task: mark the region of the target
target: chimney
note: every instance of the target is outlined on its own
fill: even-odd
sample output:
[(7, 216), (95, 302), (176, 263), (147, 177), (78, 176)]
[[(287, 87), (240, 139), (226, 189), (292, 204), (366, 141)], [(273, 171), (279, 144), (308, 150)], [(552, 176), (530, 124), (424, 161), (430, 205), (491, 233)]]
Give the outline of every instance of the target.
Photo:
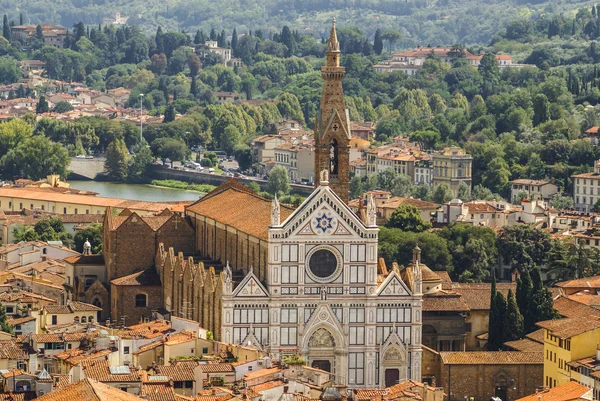
[(289, 386), (284, 386), (283, 388), (283, 392), (286, 393), (288, 393), (289, 389)]

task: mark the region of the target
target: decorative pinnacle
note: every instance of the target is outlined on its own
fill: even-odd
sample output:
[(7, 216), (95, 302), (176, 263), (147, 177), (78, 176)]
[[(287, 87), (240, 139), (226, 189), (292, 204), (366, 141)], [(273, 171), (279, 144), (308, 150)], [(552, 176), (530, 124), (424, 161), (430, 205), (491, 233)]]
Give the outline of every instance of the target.
[(332, 26), (329, 40), (328, 45), (328, 52), (338, 52), (340, 51), (339, 47), (339, 43), (337, 37), (336, 27), (335, 23), (336, 23), (335, 17), (333, 17), (332, 20)]

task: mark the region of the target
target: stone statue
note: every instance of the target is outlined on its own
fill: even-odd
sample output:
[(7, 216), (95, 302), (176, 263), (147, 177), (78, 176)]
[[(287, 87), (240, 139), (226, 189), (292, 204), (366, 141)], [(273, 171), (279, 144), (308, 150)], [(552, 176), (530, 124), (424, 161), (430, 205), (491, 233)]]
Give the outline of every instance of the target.
[(276, 194), (271, 205), (271, 224), (272, 226), (276, 226), (280, 225), (280, 205), (278, 201)]
[(377, 213), (376, 204), (372, 193), (368, 195), (367, 206), (367, 226), (374, 227), (372, 226), (377, 226)]
[(325, 169), (321, 171), (320, 180), (321, 184), (328, 183), (329, 181), (329, 171), (326, 169)]

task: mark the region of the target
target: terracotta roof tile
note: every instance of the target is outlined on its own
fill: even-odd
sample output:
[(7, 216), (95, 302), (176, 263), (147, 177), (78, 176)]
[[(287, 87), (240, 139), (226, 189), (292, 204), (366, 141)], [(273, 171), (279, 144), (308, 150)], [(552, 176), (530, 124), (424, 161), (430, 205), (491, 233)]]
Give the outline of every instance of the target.
[(600, 317), (596, 316), (580, 316), (561, 319), (549, 320), (536, 323), (539, 327), (549, 330), (552, 335), (562, 339), (567, 339), (589, 331), (600, 329)]
[(540, 343), (527, 338), (511, 341), (504, 343), (504, 345), (511, 349), (516, 351), (527, 352), (543, 352), (544, 347), (543, 343)]
[(566, 401), (577, 400), (590, 393), (589, 399), (593, 399), (591, 393), (593, 390), (590, 388), (574, 381), (571, 381), (536, 393), (516, 400), (517, 401)]
[(81, 362), (81, 364), (84, 370), (85, 376), (100, 382), (141, 382), (140, 375), (136, 369), (127, 367), (128, 373), (122, 374), (114, 374), (110, 372), (111, 363), (107, 360), (88, 360)]
[(489, 365), (524, 364), (543, 364), (543, 352), (529, 352), (507, 351), (471, 351), (469, 352), (440, 352), (440, 356), (444, 364), (463, 365), (478, 365), (482, 364)]
[[(259, 196), (233, 179), (230, 179), (190, 206), (186, 207), (186, 213), (190, 212), (207, 217), (226, 225), (237, 229), (245, 233), (261, 239), (267, 240), (267, 232), (271, 219), (271, 201), (265, 199)], [(293, 209), (282, 205), (280, 209), (281, 213), (281, 221), (285, 221), (288, 216), (292, 214)]]
[(143, 399), (134, 395), (102, 383), (97, 382), (88, 378), (86, 378), (81, 381), (72, 384), (52, 392), (36, 398), (36, 401), (72, 401), (76, 400), (97, 401), (139, 401)]
[(589, 316), (593, 315), (600, 316), (600, 310), (576, 301), (567, 297), (561, 296), (554, 300), (554, 307), (561, 316), (566, 317), (582, 317)]
[(273, 380), (265, 383), (260, 384), (253, 386), (252, 387), (252, 388), (255, 392), (260, 393), (263, 391), (271, 389), (276, 387), (283, 386), (284, 384), (282, 380)]
[(206, 364), (202, 364), (200, 365), (200, 369), (205, 373), (214, 373), (229, 372), (233, 372), (234, 370), (233, 366), (231, 364), (225, 363), (210, 363)]
[(281, 370), (278, 368), (270, 368), (268, 369), (263, 369), (251, 372), (244, 374), (243, 378), (246, 380), (249, 380), (268, 375), (277, 373)]
[[(489, 310), (490, 306), (490, 298), (491, 284), (487, 283), (452, 283), (451, 288), (456, 292), (460, 294), (471, 310)], [(514, 291), (516, 291), (516, 284), (512, 283), (497, 283), (497, 290), (501, 292), (506, 297), (510, 288)]]
[(167, 376), (173, 380), (177, 382), (184, 381), (195, 381), (194, 368), (199, 364), (194, 361), (195, 365), (187, 364), (180, 364), (168, 366), (166, 365), (161, 365), (157, 366), (156, 370), (159, 375)]
[(90, 352), (83, 350), (79, 348), (68, 350), (58, 354), (54, 355), (54, 358), (61, 360), (70, 365), (74, 366), (80, 364), (81, 362), (91, 360), (103, 358), (108, 355), (113, 351), (109, 349), (106, 349), (94, 352)]
[(469, 311), (469, 307), (464, 301), (459, 294), (442, 290), (434, 293), (423, 295), (423, 311), (449, 311), (464, 312)]
[(589, 288), (591, 289), (596, 288), (600, 288), (600, 276), (592, 276), (594, 277), (589, 277), (560, 282), (554, 284), (558, 287), (565, 288)]
[(104, 265), (104, 255), (77, 255), (65, 258), (65, 262), (72, 264), (83, 264)]
[(166, 383), (157, 383), (147, 382), (142, 384), (140, 396), (149, 401), (177, 401), (176, 396), (173, 389), (168, 382)]

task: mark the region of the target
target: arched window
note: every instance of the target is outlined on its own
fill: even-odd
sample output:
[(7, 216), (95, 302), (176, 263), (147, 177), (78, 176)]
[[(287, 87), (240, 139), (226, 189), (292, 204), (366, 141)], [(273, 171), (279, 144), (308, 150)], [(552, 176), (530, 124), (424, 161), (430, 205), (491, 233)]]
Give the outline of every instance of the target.
[(339, 149), (339, 145), (337, 139), (333, 139), (331, 144), (330, 155), (330, 172), (333, 176), (338, 174), (338, 165)]
[(43, 248), (42, 252), (43, 254), (47, 254), (47, 249), (45, 248)]
[(87, 322), (87, 318), (84, 316), (82, 316), (81, 319), (81, 323), (85, 323)]
[(74, 323), (79, 323), (80, 319), (78, 316), (75, 316), (74, 319)]
[(137, 294), (135, 297), (135, 306), (138, 307), (146, 307), (147, 305), (147, 295), (145, 294)]
[(94, 319), (94, 318), (93, 316), (89, 316), (88, 319), (88, 321), (89, 323), (93, 323)]

